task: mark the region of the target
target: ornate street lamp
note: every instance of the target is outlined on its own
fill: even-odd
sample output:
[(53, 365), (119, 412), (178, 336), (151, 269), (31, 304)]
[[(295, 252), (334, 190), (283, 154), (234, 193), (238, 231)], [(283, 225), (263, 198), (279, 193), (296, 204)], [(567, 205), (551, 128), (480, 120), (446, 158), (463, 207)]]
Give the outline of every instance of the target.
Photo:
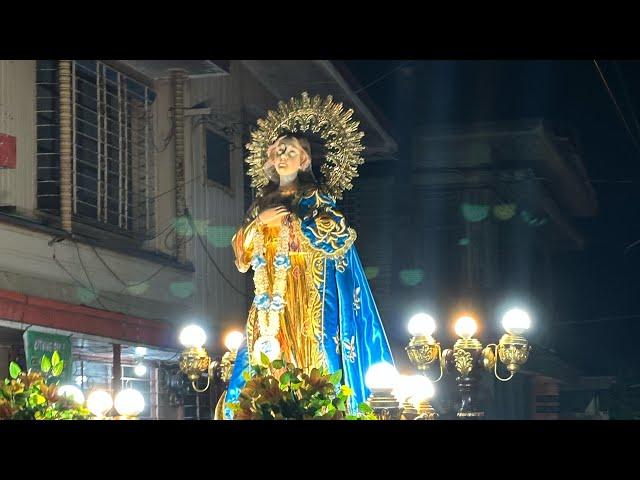
[[(181, 343), (185, 348), (180, 357), (179, 365), (180, 369), (190, 380), (195, 391), (201, 393), (207, 391), (213, 378), (218, 374), (226, 386), (231, 376), (236, 359), (237, 352), (243, 340), (243, 334), (238, 331), (230, 331), (225, 338), (224, 343), (227, 350), (220, 360), (211, 359), (207, 351), (203, 346), (206, 341), (206, 334), (201, 327), (194, 325), (189, 325), (182, 330), (179, 338)], [(206, 373), (208, 382), (204, 388), (198, 388), (197, 381)], [(225, 389), (216, 408), (216, 413), (220, 411), (226, 393)]]
[[(527, 360), (530, 348), (526, 339), (522, 335), (530, 326), (530, 319), (527, 313), (519, 309), (511, 309), (503, 316), (502, 325), (506, 331), (497, 344), (490, 344), (483, 348), (481, 342), (474, 337), (478, 325), (472, 316), (461, 316), (455, 323), (456, 334), (460, 337), (451, 349), (442, 350), (439, 343), (433, 338), (435, 323), (430, 315), (418, 314), (409, 321), (409, 330), (412, 336), (406, 350), (412, 364), (423, 374), (437, 364), (440, 373), (435, 382), (441, 380), (446, 370), (456, 370), (458, 389), (461, 396), (461, 405), (456, 417), (462, 419), (483, 418), (484, 410), (476, 403), (475, 392), (481, 370), (493, 370), (495, 377), (501, 381), (509, 381)], [(505, 378), (498, 374), (498, 363), (502, 363), (511, 374)]]

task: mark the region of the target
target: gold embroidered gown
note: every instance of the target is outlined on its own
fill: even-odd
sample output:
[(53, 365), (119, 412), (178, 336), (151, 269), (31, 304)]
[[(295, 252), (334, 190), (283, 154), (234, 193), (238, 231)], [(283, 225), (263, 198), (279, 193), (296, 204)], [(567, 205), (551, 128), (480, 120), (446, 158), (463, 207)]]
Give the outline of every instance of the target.
[[(280, 314), (280, 327), (278, 335), (283, 359), (307, 371), (324, 365), (319, 340), (322, 334), (321, 315), (321, 300), (318, 291), (318, 284), (321, 279), (316, 278), (314, 283), (314, 264), (323, 259), (321, 253), (311, 248), (304, 238), (299, 219), (295, 213), (290, 215), (289, 257), (291, 266), (287, 272), (285, 299), (285, 307)], [(253, 253), (253, 245), (257, 229), (261, 229), (264, 239), (266, 265), (270, 286), (274, 283), (275, 269), (273, 263), (279, 240), (281, 226), (267, 226), (260, 224), (255, 218), (242, 227), (233, 238), (232, 243), (236, 257), (236, 264), (241, 273), (249, 270)], [(247, 324), (247, 344), (251, 355), (253, 343), (260, 335), (257, 319), (257, 308), (253, 303), (249, 312)]]

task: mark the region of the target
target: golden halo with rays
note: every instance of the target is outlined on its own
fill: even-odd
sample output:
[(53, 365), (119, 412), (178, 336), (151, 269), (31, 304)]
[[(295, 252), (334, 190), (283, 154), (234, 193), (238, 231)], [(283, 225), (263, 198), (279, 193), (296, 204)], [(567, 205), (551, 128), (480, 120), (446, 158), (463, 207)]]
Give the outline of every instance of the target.
[(332, 95), (323, 100), (319, 95), (312, 98), (304, 91), (299, 98), (291, 98), (288, 103), (279, 102), (277, 111), (269, 111), (266, 118), (257, 120), (258, 129), (251, 133), (251, 142), (246, 145), (249, 154), (246, 161), (249, 165), (248, 174), (252, 179), (251, 186), (257, 188), (257, 196), (262, 196), (264, 188), (269, 181), (263, 169), (269, 146), (284, 134), (310, 131), (320, 135), (327, 152), (321, 171), (323, 177), (321, 183), (325, 191), (337, 199), (342, 198), (343, 191), (352, 189), (352, 180), (358, 176), (357, 167), (365, 162), (360, 153), (365, 149), (361, 142), (365, 134), (358, 130), (359, 122), (352, 119), (353, 109), (343, 111), (343, 103), (334, 103)]

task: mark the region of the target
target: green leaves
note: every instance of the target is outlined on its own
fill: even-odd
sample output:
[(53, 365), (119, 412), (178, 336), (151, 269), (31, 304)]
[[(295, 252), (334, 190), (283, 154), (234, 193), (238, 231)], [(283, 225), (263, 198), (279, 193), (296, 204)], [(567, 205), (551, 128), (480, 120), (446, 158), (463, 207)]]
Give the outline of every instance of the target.
[(58, 377), (62, 374), (64, 367), (64, 360), (61, 360), (59, 353), (55, 350), (50, 360), (46, 354), (42, 356), (40, 366), (41, 371), (45, 374), (51, 372), (52, 377)]
[(358, 408), (361, 413), (366, 414), (372, 414), (374, 413), (373, 410), (367, 403), (363, 402), (359, 404)]
[(46, 399), (43, 395), (33, 392), (35, 393), (30, 394), (28, 398), (28, 402), (29, 406), (33, 407), (45, 404), (46, 403)]
[(270, 365), (270, 361), (268, 357), (265, 353), (261, 352), (260, 355), (261, 364), (266, 367), (267, 367)]
[(16, 363), (12, 361), (10, 364), (9, 371), (11, 378), (15, 379), (19, 376), (22, 371), (19, 365)]
[(64, 361), (59, 359), (59, 363), (55, 364), (54, 365), (52, 369), (52, 374), (54, 377), (58, 377), (62, 374), (64, 367)]
[(47, 373), (50, 371), (51, 367), (51, 362), (48, 356), (47, 355), (43, 355), (41, 359), (41, 363), (40, 368), (43, 373)]
[(235, 419), (268, 419), (272, 420), (289, 419), (345, 419), (349, 399), (354, 393), (351, 388), (340, 383), (343, 377), (342, 370), (330, 374), (321, 368), (313, 368), (310, 372), (306, 372), (292, 364), (279, 359), (270, 363), (268, 358), (262, 354), (260, 363), (252, 365), (252, 377), (244, 377), (247, 381), (236, 402), (226, 405), (233, 409)]
[(51, 362), (54, 368), (55, 367), (61, 362), (61, 360), (58, 351), (54, 351), (52, 357)]
[(342, 370), (338, 370), (332, 374), (329, 379), (330, 382), (335, 385), (338, 385), (342, 378)]
[(280, 378), (280, 384), (281, 386), (285, 386), (291, 382), (291, 374), (290, 372), (286, 372), (282, 374)]
[(92, 415), (84, 406), (73, 406), (68, 402), (58, 396), (58, 377), (63, 373), (65, 363), (55, 351), (50, 359), (45, 354), (41, 359), (40, 365), (41, 371), (28, 370), (25, 374), (17, 363), (11, 362), (9, 368), (10, 378), (5, 379), (0, 390), (0, 419), (29, 420), (56, 420), (89, 419)]

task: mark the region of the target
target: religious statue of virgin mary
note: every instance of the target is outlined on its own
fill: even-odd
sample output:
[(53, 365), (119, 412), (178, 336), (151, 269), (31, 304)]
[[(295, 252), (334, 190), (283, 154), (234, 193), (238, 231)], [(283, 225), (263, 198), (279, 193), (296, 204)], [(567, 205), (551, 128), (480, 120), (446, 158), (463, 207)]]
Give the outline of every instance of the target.
[[(255, 293), (248, 316), (245, 341), (239, 350), (226, 395), (226, 402), (236, 402), (245, 383), (244, 374), (253, 362), (260, 363), (261, 352), (273, 359), (280, 358), (308, 372), (320, 366), (329, 372), (342, 370), (342, 381), (354, 391), (348, 408), (355, 413), (358, 404), (365, 401), (370, 394), (363, 379), (370, 365), (383, 361), (393, 363), (391, 351), (355, 246), (356, 234), (336, 205), (344, 190), (352, 188), (351, 180), (357, 176), (357, 167), (365, 161), (361, 158), (363, 134), (351, 118), (353, 110), (346, 111), (331, 98), (309, 97), (306, 92), (286, 103), (281, 102), (277, 111), (258, 121), (259, 128), (252, 135), (247, 162), (250, 166), (248, 173), (256, 190), (256, 200), (249, 209), (244, 222), (232, 240), (237, 268), (242, 272), (253, 270)], [(319, 135), (327, 152), (321, 168), (322, 178), (319, 183), (313, 174), (311, 146), (305, 133)], [(224, 416), (229, 420), (234, 414), (225, 407)]]

